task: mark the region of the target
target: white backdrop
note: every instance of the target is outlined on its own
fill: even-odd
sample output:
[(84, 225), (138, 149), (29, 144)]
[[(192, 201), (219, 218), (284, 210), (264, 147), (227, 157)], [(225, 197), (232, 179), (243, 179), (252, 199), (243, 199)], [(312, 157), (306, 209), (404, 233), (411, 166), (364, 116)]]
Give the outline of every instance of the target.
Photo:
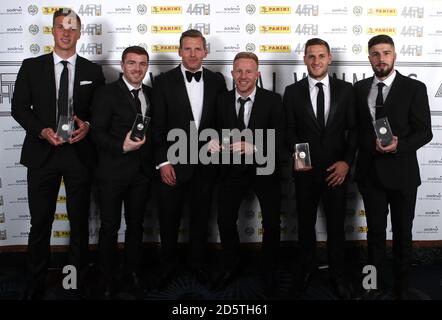
[[(320, 37), (328, 41), (331, 47), (334, 62), (330, 70), (336, 77), (352, 82), (371, 76), (372, 72), (367, 59), (367, 40), (378, 33), (387, 33), (394, 38), (398, 55), (396, 67), (401, 73), (424, 82), (427, 86), (432, 114), (433, 140), (418, 152), (423, 185), (419, 189), (413, 235), (415, 240), (442, 240), (442, 133), (442, 0), (352, 1), (322, 1), (246, 1), (242, 0), (202, 1), (157, 0), (153, 1), (129, 0), (123, 2), (115, 0), (101, 1), (97, 0), (43, 1), (16, 0), (0, 2), (0, 133), (0, 246), (26, 245), (29, 229), (29, 217), (26, 186), (26, 169), (18, 163), (25, 131), (10, 117), (10, 104), (17, 72), (23, 59), (52, 51), (53, 39), (51, 34), (52, 14), (58, 7), (66, 6), (74, 9), (82, 18), (82, 35), (77, 47), (79, 54), (102, 64), (108, 83), (118, 78), (120, 53), (129, 45), (142, 45), (149, 51), (151, 58), (149, 73), (144, 82), (150, 86), (152, 77), (177, 65), (180, 61), (177, 52), (180, 33), (190, 28), (200, 29), (208, 40), (210, 52), (205, 62), (206, 67), (224, 74), (229, 88), (233, 88), (230, 73), (233, 56), (240, 51), (254, 51), (260, 59), (262, 78), (259, 85), (282, 94), (285, 86), (305, 76), (306, 69), (302, 61), (304, 45), (309, 38)], [(348, 194), (349, 206), (345, 228), (349, 240), (364, 240), (367, 230), (362, 200), (353, 184)], [(254, 196), (250, 195), (241, 210), (239, 226), (242, 242), (257, 242), (261, 240), (260, 208)], [(296, 217), (293, 200), (294, 192), (287, 169), (284, 179), (284, 196), (282, 212), (282, 240), (295, 240), (297, 236)], [(68, 244), (69, 229), (66, 214), (64, 190), (62, 185), (56, 212), (51, 243), (57, 245)], [(148, 208), (145, 221), (145, 241), (159, 241), (155, 208)], [(93, 202), (90, 221), (90, 243), (96, 243), (98, 239), (98, 212)], [(318, 240), (326, 240), (324, 217), (319, 209), (317, 228)], [(212, 215), (210, 241), (218, 241), (215, 211)], [(183, 222), (180, 234), (182, 241), (187, 235), (187, 226)], [(123, 241), (124, 223), (118, 238)], [(390, 223), (388, 236), (391, 240)]]

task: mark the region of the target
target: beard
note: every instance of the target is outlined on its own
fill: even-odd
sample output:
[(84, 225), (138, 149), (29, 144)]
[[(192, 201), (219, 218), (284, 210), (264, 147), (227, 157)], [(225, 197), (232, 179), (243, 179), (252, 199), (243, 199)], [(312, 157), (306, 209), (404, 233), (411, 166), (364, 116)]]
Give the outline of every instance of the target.
[(380, 69), (378, 67), (374, 67), (372, 68), (376, 76), (376, 77), (380, 78), (387, 77), (392, 71), (394, 67), (394, 65), (388, 66), (390, 65), (384, 65), (386, 66)]

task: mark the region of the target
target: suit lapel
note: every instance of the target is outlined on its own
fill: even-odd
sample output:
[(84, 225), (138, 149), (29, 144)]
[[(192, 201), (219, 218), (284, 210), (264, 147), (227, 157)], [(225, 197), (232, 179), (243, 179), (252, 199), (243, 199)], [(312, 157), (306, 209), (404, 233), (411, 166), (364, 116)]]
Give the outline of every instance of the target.
[(44, 84), (48, 84), (48, 88), (49, 92), (48, 93), (51, 100), (49, 105), (50, 111), (49, 109), (49, 114), (51, 121), (55, 127), (57, 120), (56, 94), (55, 75), (53, 55), (51, 52), (47, 57), (44, 66), (44, 73), (43, 77), (48, 77), (41, 82)]
[(172, 91), (179, 101), (179, 105), (177, 107), (183, 106), (185, 109), (177, 111), (191, 121), (194, 121), (192, 110), (185, 83), (185, 80), (181, 71), (181, 67), (179, 66), (173, 70), (175, 70), (173, 76), (174, 77), (173, 82), (171, 86), (171, 95)]
[(363, 112), (367, 115), (366, 116), (370, 121), (370, 123), (373, 119), (372, 118), (368, 104), (368, 98), (370, 91), (371, 86), (374, 79), (372, 76), (370, 79), (369, 77), (362, 87), (362, 97), (363, 101), (362, 105), (364, 110)]
[(203, 104), (201, 118), (199, 128), (200, 130), (205, 127), (205, 120), (207, 119), (207, 115), (209, 106), (209, 99), (213, 94), (214, 96), (215, 87), (215, 83), (212, 83), (212, 79), (208, 74), (208, 73), (204, 67), (203, 70), (203, 79), (204, 83), (203, 96), (204, 94), (203, 100)]
[(262, 100), (262, 93), (261, 89), (257, 86), (255, 97), (255, 99), (253, 103), (250, 116), (249, 121), (247, 128), (254, 129), (256, 124), (257, 119), (259, 118), (259, 114), (262, 109), (260, 106), (261, 106)]
[(303, 81), (301, 91), (303, 96), (301, 97), (300, 101), (304, 101), (305, 102), (301, 104), (306, 108), (306, 111), (309, 117), (312, 121), (314, 125), (318, 132), (320, 132), (320, 127), (314, 112), (313, 107), (310, 96), (310, 90), (309, 85), (308, 78), (305, 78), (301, 81)]
[(137, 110), (135, 103), (134, 98), (132, 94), (129, 90), (127, 86), (123, 80), (122, 77), (122, 75), (118, 81), (118, 84), (120, 88), (124, 94), (127, 102), (128, 102), (133, 113), (135, 115), (138, 113)]
[(326, 130), (332, 124), (333, 118), (336, 112), (338, 105), (337, 106), (339, 96), (338, 91), (339, 91), (338, 84), (332, 77), (329, 77), (330, 93), (330, 106), (329, 113), (326, 124)]

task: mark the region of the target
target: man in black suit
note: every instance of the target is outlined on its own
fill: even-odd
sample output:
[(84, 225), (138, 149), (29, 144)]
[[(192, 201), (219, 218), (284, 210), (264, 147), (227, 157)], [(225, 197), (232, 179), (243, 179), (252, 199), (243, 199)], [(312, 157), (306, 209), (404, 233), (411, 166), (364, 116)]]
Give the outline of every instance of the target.
[[(91, 170), (95, 161), (95, 150), (88, 136), (89, 128), (90, 109), (93, 94), (96, 88), (105, 83), (101, 67), (81, 57), (76, 54), (76, 44), (80, 36), (81, 19), (70, 9), (60, 9), (53, 14), (53, 33), (55, 44), (53, 53), (34, 58), (24, 60), (16, 81), (12, 105), (12, 116), (26, 131), (21, 157), (21, 163), (28, 168), (27, 176), (28, 186), (28, 199), (31, 218), (31, 227), (29, 235), (28, 250), (30, 278), (29, 287), (25, 298), (43, 298), (45, 280), (50, 251), (49, 251), (51, 232), (60, 184), (62, 177), (65, 185), (67, 214), (70, 222), (70, 263), (76, 267), (80, 286), (88, 264), (88, 244), (89, 240), (88, 221), (90, 198)], [(57, 125), (62, 115), (74, 116), (75, 129), (67, 142), (63, 141), (56, 133)], [(70, 102), (73, 101), (73, 111), (69, 111)]]
[(115, 290), (115, 275), (118, 231), (120, 227), (122, 206), (124, 202), (124, 213), (126, 225), (124, 255), (124, 279), (126, 284), (130, 284), (130, 289), (141, 289), (142, 285), (138, 268), (141, 255), (143, 232), (143, 221), (151, 178), (152, 166), (149, 136), (139, 137), (131, 137), (133, 125), (137, 116), (150, 117), (150, 100), (151, 88), (142, 83), (148, 68), (149, 57), (147, 52), (144, 48), (137, 46), (130, 46), (123, 51), (121, 65), (123, 73), (118, 80), (99, 89), (95, 95), (92, 113), (92, 127), (91, 132), (98, 149), (98, 164), (96, 172), (98, 183), (98, 195), (101, 223), (99, 241), (99, 260), (101, 275), (101, 294), (106, 298), (111, 298)]
[[(206, 277), (204, 270), (204, 256), (207, 240), (209, 216), (213, 181), (216, 175), (216, 168), (212, 165), (202, 165), (199, 160), (195, 163), (191, 163), (192, 152), (198, 152), (203, 144), (199, 143), (198, 150), (191, 151), (191, 131), (198, 133), (207, 128), (214, 128), (216, 119), (215, 108), (216, 97), (221, 92), (227, 91), (223, 76), (202, 67), (203, 60), (207, 55), (206, 41), (201, 32), (191, 29), (183, 33), (180, 38), (179, 55), (182, 60), (181, 65), (157, 77), (154, 82), (152, 97), (152, 122), (155, 163), (161, 178), (158, 182), (158, 197), (160, 232), (164, 265), (162, 276), (159, 283), (160, 287), (166, 285), (176, 272), (178, 231), (184, 202), (189, 200), (190, 214), (189, 234), (190, 250), (188, 260), (192, 270), (202, 282)], [(174, 161), (168, 154), (168, 149), (174, 142), (167, 139), (168, 132), (174, 129), (184, 130), (188, 141), (183, 143), (187, 151), (186, 161)]]
[[(416, 151), (432, 139), (431, 118), (426, 88), (424, 84), (418, 81), (404, 76), (394, 69), (396, 54), (393, 40), (388, 35), (377, 35), (368, 41), (369, 56), (368, 57), (375, 75), (355, 83), (356, 106), (359, 137), (359, 149), (356, 165), (355, 178), (364, 201), (368, 230), (367, 236), (368, 246), (368, 262), (377, 268), (378, 282), (378, 290), (369, 290), (375, 295), (383, 290), (383, 261), (385, 256), (387, 217), (390, 206), (393, 237), (393, 250), (394, 294), (396, 298), (406, 298), (409, 284), (409, 276), (412, 254), (412, 227), (415, 209), (417, 189), (421, 183)], [(389, 145), (382, 145), (376, 137), (372, 122), (387, 116), (394, 137)]]
[(348, 173), (354, 158), (356, 146), (354, 101), (352, 88), (351, 84), (328, 76), (328, 66), (333, 62), (328, 43), (322, 39), (314, 38), (307, 41), (305, 48), (304, 62), (308, 70), (308, 77), (286, 88), (284, 96), (284, 103), (287, 120), (287, 141), (289, 148), (293, 151), (296, 144), (303, 143), (308, 143), (311, 157), (311, 166), (300, 168), (294, 160), (294, 181), (295, 181), (300, 251), (301, 270), (297, 285), (299, 289), (305, 290), (316, 268), (315, 254), (316, 250), (316, 234), (315, 227), (319, 202), (322, 201), (327, 223), (327, 248), (331, 282), (337, 294), (342, 298), (350, 298), (351, 288), (345, 278), (344, 251), (345, 238), (344, 227), (344, 222), (346, 210), (346, 196)]
[[(257, 87), (256, 83), (260, 75), (258, 68), (258, 58), (254, 53), (240, 52), (234, 58), (232, 74), (236, 88), (220, 96), (217, 102), (217, 112), (218, 130), (235, 129), (250, 131), (253, 141), (245, 139), (238, 141), (233, 140), (228, 148), (224, 141), (224, 149), (229, 148), (232, 153), (238, 153), (246, 156), (241, 158), (241, 163), (235, 163), (233, 158), (230, 164), (222, 164), (221, 168), (218, 198), (218, 221), (219, 233), (223, 251), (224, 265), (224, 271), (218, 280), (217, 286), (220, 290), (230, 284), (239, 272), (240, 262), (240, 239), (237, 228), (238, 213), (242, 200), (250, 189), (255, 192), (261, 206), (263, 231), (262, 252), (264, 283), (267, 294), (274, 294), (276, 287), (275, 273), (277, 266), (278, 252), (280, 240), (280, 218), (281, 196), (279, 161), (282, 149), (284, 122), (281, 96), (276, 93)], [(260, 173), (260, 169), (255, 156), (258, 152), (274, 159), (275, 167), (265, 174)], [(264, 141), (256, 141), (259, 137), (256, 132), (262, 130)], [(273, 141), (268, 141), (269, 137), (270, 130), (275, 133)], [(249, 163), (245, 162), (247, 156), (253, 156), (253, 162)], [(211, 152), (221, 150), (219, 146)], [(275, 148), (268, 148), (269, 143)]]

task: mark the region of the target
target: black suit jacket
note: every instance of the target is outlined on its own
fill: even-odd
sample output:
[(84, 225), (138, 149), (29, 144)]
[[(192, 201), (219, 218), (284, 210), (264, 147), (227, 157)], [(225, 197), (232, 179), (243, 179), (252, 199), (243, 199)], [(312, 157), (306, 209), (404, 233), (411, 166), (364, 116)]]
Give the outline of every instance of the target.
[(350, 166), (352, 165), (356, 151), (357, 141), (355, 123), (355, 115), (353, 89), (350, 83), (335, 78), (329, 77), (330, 91), (330, 110), (324, 131), (321, 133), (319, 124), (314, 113), (310, 97), (308, 78), (305, 78), (294, 84), (287, 86), (284, 95), (284, 104), (287, 120), (287, 130), (286, 141), (291, 153), (293, 153), (295, 143), (309, 143), (312, 166), (314, 170), (318, 169), (322, 171), (337, 161), (344, 161)]
[[(56, 90), (53, 55), (50, 53), (36, 58), (24, 59), (16, 80), (11, 113), (15, 120), (26, 130), (26, 134), (21, 155), (21, 163), (28, 168), (37, 168), (42, 166), (55, 147), (45, 140), (38, 137), (43, 129), (51, 126), (56, 132)], [(73, 96), (74, 114), (84, 121), (90, 121), (90, 108), (94, 90), (105, 82), (101, 66), (77, 55), (75, 68), (74, 91)], [(73, 145), (81, 160), (87, 167), (92, 167), (95, 162), (95, 151), (88, 134), (85, 138)], [(79, 85), (83, 81), (90, 81), (90, 83)]]
[[(91, 129), (92, 137), (97, 146), (98, 156), (98, 166), (96, 172), (97, 178), (103, 181), (129, 181), (142, 172), (147, 176), (151, 176), (153, 167), (152, 160), (151, 135), (150, 124), (146, 136), (146, 142), (137, 150), (123, 153), (123, 143), (127, 134), (132, 128), (135, 119), (137, 114), (136, 107), (132, 94), (127, 87), (121, 77), (118, 80), (100, 88), (95, 95), (94, 100), (92, 114)], [(146, 116), (150, 116), (151, 112), (151, 88), (143, 84), (142, 86), (147, 105)]]
[(416, 155), (416, 151), (432, 139), (431, 118), (426, 87), (422, 82), (404, 76), (396, 71), (396, 75), (384, 104), (385, 109), (393, 134), (398, 137), (397, 153), (382, 154), (376, 151), (376, 138), (367, 101), (369, 92), (373, 81), (373, 76), (355, 83), (355, 89), (359, 138), (359, 149), (355, 174), (355, 180), (360, 183), (371, 174), (373, 165), (380, 182), (385, 186), (392, 189), (399, 189), (417, 186), (421, 183), (418, 164)]
[[(187, 158), (189, 159), (190, 153), (189, 141), (190, 131), (190, 121), (194, 121), (192, 111), (180, 66), (156, 77), (153, 88), (152, 99), (152, 124), (154, 148), (155, 159), (154, 161), (156, 166), (167, 161), (167, 150), (174, 142), (167, 141), (167, 135), (170, 130), (175, 129), (182, 129), (186, 134), (188, 139), (187, 143), (188, 147)], [(220, 73), (215, 73), (203, 67), (204, 92), (203, 107), (198, 133), (207, 128), (215, 128), (216, 124), (216, 98), (219, 93), (227, 91), (224, 78)], [(174, 165), (177, 181), (179, 183), (189, 180), (193, 175), (195, 169), (198, 164), (191, 164), (189, 160), (185, 164), (179, 163)], [(214, 165), (200, 166), (206, 177), (214, 176), (216, 172)], [(204, 143), (200, 141), (198, 151)]]
[[(279, 164), (284, 155), (283, 141), (285, 124), (284, 119), (284, 113), (282, 105), (282, 100), (279, 94), (257, 87), (255, 98), (251, 111), (249, 122), (247, 128), (253, 132), (255, 142), (255, 129), (264, 129), (264, 137), (263, 150), (259, 150), (267, 157), (267, 146), (266, 129), (275, 129), (275, 170), (272, 175), (273, 176), (279, 173)], [(217, 125), (218, 131), (225, 129), (233, 129), (237, 128), (237, 119), (235, 95), (235, 89), (219, 96), (217, 102)], [(244, 171), (244, 165), (230, 165), (221, 165), (221, 177), (225, 178), (238, 176), (238, 172)], [(256, 174), (256, 166), (266, 166), (255, 162), (247, 166), (254, 166), (253, 174)]]

